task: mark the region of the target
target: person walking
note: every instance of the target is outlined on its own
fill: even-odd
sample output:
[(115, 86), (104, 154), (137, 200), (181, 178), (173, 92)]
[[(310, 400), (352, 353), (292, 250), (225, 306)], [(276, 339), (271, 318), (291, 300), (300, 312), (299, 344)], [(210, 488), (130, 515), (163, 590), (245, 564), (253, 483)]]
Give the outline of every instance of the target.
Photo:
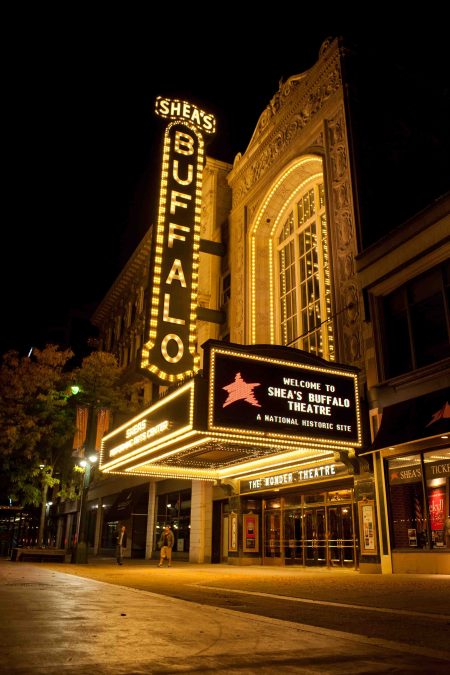
[(123, 552), (127, 545), (127, 537), (126, 528), (123, 524), (117, 534), (116, 557), (118, 565), (123, 565)]
[(164, 558), (168, 561), (168, 567), (172, 567), (171, 566), (172, 549), (174, 544), (174, 536), (169, 526), (165, 526), (161, 534), (158, 544), (160, 548), (160, 561), (158, 566), (162, 567)]

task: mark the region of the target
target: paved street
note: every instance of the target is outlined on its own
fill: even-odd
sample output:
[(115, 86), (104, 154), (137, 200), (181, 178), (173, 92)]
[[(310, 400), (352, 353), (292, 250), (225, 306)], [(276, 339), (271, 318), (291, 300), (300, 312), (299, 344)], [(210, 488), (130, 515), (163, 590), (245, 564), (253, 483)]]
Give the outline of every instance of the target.
[(389, 577), (361, 575), (350, 571), (309, 570), (175, 563), (174, 567), (159, 569), (154, 561), (128, 561), (120, 568), (111, 560), (91, 559), (88, 565), (0, 562), (1, 672), (15, 674), (89, 673), (93, 674), (182, 672), (189, 673), (273, 673), (275, 669), (298, 673), (409, 673), (413, 672), (444, 673), (450, 669), (450, 577), (406, 575)]

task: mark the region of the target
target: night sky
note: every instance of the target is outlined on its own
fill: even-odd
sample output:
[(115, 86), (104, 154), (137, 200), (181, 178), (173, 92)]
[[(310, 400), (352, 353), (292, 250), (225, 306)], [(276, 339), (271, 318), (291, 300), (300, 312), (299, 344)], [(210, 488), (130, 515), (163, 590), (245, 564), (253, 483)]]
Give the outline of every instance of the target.
[[(14, 17), (3, 27), (7, 37), (6, 77), (3, 83), (4, 116), (2, 139), (4, 167), (1, 266), (3, 314), (0, 353), (14, 347), (23, 353), (60, 333), (69, 317), (93, 312), (155, 217), (158, 197), (158, 176), (163, 123), (152, 113), (157, 94), (189, 99), (217, 116), (217, 135), (206, 151), (216, 158), (232, 162), (236, 153), (245, 150), (259, 117), (283, 80), (314, 65), (322, 42), (329, 36), (345, 35), (382, 67), (392, 58), (407, 72), (424, 76), (437, 64), (436, 86), (449, 87), (441, 81), (448, 70), (447, 41), (443, 39), (445, 21), (421, 32), (394, 28), (379, 18), (381, 42), (377, 44), (377, 31), (367, 34), (369, 21), (350, 31), (346, 20), (325, 22), (319, 12), (313, 21), (300, 11), (297, 18), (286, 16), (257, 26), (233, 13), (222, 19), (217, 6), (210, 18), (207, 29), (196, 28), (186, 9), (178, 21), (173, 16), (143, 17), (60, 15), (28, 14), (26, 20)], [(218, 20), (229, 36), (227, 40), (215, 31)]]

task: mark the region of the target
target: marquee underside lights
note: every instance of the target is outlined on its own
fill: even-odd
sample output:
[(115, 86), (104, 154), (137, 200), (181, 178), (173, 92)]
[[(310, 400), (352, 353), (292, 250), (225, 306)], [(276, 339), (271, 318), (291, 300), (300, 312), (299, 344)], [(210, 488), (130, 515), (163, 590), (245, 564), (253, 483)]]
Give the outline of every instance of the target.
[(141, 367), (146, 370), (158, 381), (164, 384), (178, 382), (196, 373), (199, 368), (199, 357), (196, 351), (196, 321), (200, 235), (202, 176), (204, 160), (204, 133), (211, 134), (215, 131), (215, 118), (188, 102), (159, 97), (156, 102), (156, 114), (170, 121), (165, 129), (158, 219), (153, 238), (151, 268), (151, 301), (147, 339), (142, 350)]

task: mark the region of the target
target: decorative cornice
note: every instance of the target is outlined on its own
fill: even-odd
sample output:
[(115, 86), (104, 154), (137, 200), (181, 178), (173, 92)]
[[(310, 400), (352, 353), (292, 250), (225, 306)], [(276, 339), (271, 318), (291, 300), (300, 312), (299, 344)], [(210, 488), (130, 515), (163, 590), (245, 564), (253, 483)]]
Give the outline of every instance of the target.
[(141, 280), (143, 271), (147, 270), (150, 258), (150, 253), (152, 228), (150, 228), (144, 236), (140, 243), (110, 289), (107, 293), (91, 318), (92, 323), (99, 328), (116, 311), (123, 299), (129, 292), (130, 288)]
[(284, 83), (280, 80), (278, 90), (271, 100), (269, 104), (263, 112), (260, 117), (247, 149), (248, 152), (256, 143), (258, 139), (264, 132), (268, 126), (272, 118), (283, 108), (288, 104), (290, 99), (294, 92), (302, 83), (304, 87), (308, 86), (307, 83), (308, 70), (304, 73), (292, 76)]
[(251, 141), (244, 155), (236, 157), (233, 170), (228, 178), (233, 191), (233, 209), (239, 204), (255, 184), (305, 128), (317, 115), (329, 99), (342, 85), (338, 43), (336, 39), (325, 51), (322, 58), (306, 73), (290, 78), (280, 90), (261, 116)]

